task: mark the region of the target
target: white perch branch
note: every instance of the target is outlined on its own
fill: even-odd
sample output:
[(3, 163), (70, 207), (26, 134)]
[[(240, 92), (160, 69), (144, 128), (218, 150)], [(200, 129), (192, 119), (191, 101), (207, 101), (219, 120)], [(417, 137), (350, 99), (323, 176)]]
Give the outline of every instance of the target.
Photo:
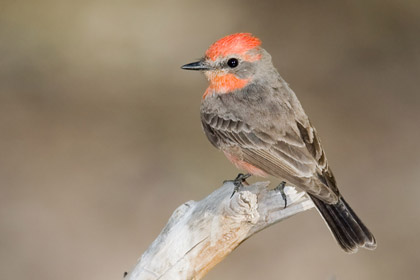
[(200, 279), (211, 269), (245, 240), (257, 232), (282, 220), (298, 213), (312, 208), (314, 203), (302, 192), (298, 192), (292, 187), (286, 186), (284, 190), (287, 197), (287, 206), (284, 210), (284, 201), (280, 192), (267, 189), (269, 182), (260, 182), (244, 187), (231, 198), (230, 197), (234, 188), (232, 182), (228, 182), (201, 201), (189, 201), (180, 206), (175, 210), (164, 229), (143, 255), (130, 273), (124, 278), (129, 280), (160, 279)]

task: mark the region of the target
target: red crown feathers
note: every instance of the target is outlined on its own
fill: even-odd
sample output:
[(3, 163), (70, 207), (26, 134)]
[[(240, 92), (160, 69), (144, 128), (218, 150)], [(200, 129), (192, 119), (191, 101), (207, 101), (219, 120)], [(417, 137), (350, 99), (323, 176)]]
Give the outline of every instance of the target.
[(257, 47), (261, 45), (261, 40), (253, 36), (249, 33), (237, 33), (235, 34), (229, 35), (219, 40), (212, 44), (206, 52), (207, 57), (214, 61), (219, 57), (225, 57), (231, 54), (238, 54), (243, 55), (248, 51)]

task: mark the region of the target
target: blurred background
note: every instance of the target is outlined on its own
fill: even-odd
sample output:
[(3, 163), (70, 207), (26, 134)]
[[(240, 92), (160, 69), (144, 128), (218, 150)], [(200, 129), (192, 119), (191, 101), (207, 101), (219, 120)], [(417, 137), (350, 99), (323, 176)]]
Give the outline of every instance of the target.
[(280, 73), (295, 91), (321, 136), (329, 160), (344, 195), (379, 240), (377, 250), (348, 255), (341, 251), (315, 210), (300, 214), (252, 237), (209, 273), (206, 279), (285, 279), (415, 279), (418, 275), (420, 240), (420, 124), (420, 5), (418, 1), (323, 1), (322, 5), (315, 1), (49, 1), (18, 1), (1, 1), (0, 17), (0, 279), (121, 279), (159, 233), (176, 207), (189, 200), (199, 200), (221, 185), (223, 180), (235, 177), (238, 172), (206, 139), (200, 126), (199, 107), (207, 82), (201, 73), (182, 71), (179, 67), (202, 56), (212, 42), (230, 33), (251, 32), (262, 39), (264, 48), (270, 52)]

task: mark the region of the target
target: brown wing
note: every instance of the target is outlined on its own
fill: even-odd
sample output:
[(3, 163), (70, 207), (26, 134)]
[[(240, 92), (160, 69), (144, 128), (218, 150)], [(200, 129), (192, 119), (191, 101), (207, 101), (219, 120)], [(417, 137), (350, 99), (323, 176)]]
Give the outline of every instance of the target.
[(240, 120), (229, 117), (221, 117), (216, 114), (208, 113), (202, 113), (202, 125), (207, 137), (214, 146), (226, 151), (240, 151), (240, 154), (235, 154), (241, 159), (261, 169), (271, 175), (282, 178), (300, 187), (322, 200), (329, 203), (335, 203), (338, 199), (338, 190), (336, 186), (334, 178), (328, 166), (326, 158), (317, 136), (314, 128), (310, 124), (307, 128), (299, 122), (292, 124), (280, 132), (270, 133), (270, 131), (263, 131), (252, 128), (248, 125)]

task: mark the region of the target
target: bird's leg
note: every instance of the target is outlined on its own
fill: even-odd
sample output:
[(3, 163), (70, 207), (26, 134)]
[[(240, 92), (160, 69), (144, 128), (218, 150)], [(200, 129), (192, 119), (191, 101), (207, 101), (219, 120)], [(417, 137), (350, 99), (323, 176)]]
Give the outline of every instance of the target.
[(234, 194), (242, 188), (244, 183), (245, 184), (248, 185), (247, 181), (245, 180), (251, 176), (251, 174), (247, 174), (239, 173), (235, 179), (233, 180), (225, 180), (224, 183), (229, 182), (231, 182), (235, 185), (234, 190), (230, 198), (232, 198)]
[(285, 181), (282, 181), (278, 186), (274, 188), (275, 191), (279, 191), (280, 192), (285, 203), (283, 210), (284, 209), (287, 207), (287, 197), (284, 191), (284, 190), (286, 183)]

